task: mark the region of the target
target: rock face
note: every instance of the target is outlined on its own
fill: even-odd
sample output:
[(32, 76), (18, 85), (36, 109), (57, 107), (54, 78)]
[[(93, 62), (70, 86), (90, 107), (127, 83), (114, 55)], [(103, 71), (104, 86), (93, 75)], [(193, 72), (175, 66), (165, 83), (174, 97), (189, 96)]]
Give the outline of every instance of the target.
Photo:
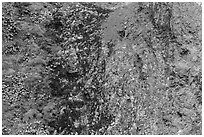
[(2, 25), (3, 69), (2, 93), (3, 101), (3, 134), (62, 134), (73, 135), (77, 134), (88, 135), (175, 135), (202, 134), (202, 74), (201, 70), (202, 44), (202, 24), (201, 5), (194, 3), (180, 3), (158, 2), (154, 3), (132, 2), (103, 3), (93, 2), (63, 3), (59, 2), (49, 3), (19, 3), (3, 3)]
[[(198, 67), (201, 63), (195, 63), (197, 59), (196, 54), (192, 60), (192, 55), (201, 48), (199, 34), (200, 36), (200, 31), (201, 11), (199, 11), (200, 7), (195, 3), (150, 3), (146, 4), (142, 3), (123, 6), (118, 12), (117, 10), (110, 15), (105, 25), (104, 40), (111, 54), (107, 57), (106, 73), (108, 76), (108, 83), (106, 89), (110, 100), (109, 104), (110, 110), (115, 116), (115, 122), (112, 124), (107, 132), (110, 134), (182, 134), (189, 134), (189, 131), (197, 126), (193, 127), (193, 121), (189, 123), (187, 127), (180, 126), (180, 124), (186, 124), (189, 120), (190, 115), (185, 117), (182, 115), (178, 115), (177, 111), (181, 111), (186, 108), (181, 106), (178, 110), (178, 105), (172, 106), (179, 96), (175, 94), (178, 89), (187, 88), (192, 98), (196, 98), (196, 94), (194, 93), (190, 83), (184, 79), (186, 76), (199, 71), (195, 69), (194, 64)], [(184, 121), (179, 124), (174, 123), (173, 119), (178, 117)], [(188, 21), (188, 28), (184, 27), (183, 23), (187, 25)], [(196, 106), (196, 111), (191, 110), (196, 114), (198, 110)], [(195, 23), (190, 23), (193, 19)], [(184, 95), (188, 98), (189, 94)], [(171, 95), (175, 96), (170, 99)], [(199, 9), (194, 10), (195, 7)], [(186, 44), (187, 41), (191, 43)], [(195, 99), (193, 102), (197, 102)]]

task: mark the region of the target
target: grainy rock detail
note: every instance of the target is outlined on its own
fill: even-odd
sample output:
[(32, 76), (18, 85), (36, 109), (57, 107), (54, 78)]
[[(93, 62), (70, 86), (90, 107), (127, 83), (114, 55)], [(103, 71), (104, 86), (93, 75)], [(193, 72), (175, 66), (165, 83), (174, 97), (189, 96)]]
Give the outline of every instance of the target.
[(7, 135), (202, 135), (202, 64), (202, 5), (195, 2), (187, 3), (157, 2), (76, 2), (2, 2), (2, 134)]

